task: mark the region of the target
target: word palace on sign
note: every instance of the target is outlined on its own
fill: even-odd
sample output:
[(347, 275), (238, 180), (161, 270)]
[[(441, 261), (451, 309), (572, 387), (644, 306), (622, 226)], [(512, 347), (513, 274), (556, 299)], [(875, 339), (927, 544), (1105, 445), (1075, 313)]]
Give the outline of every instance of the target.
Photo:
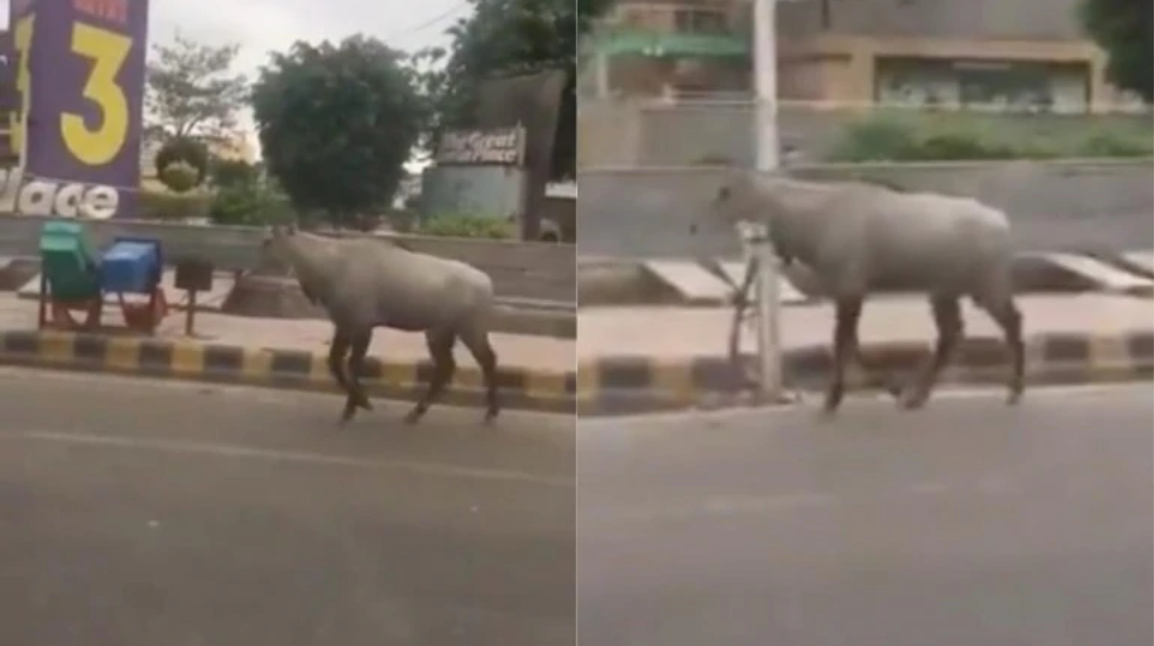
[(20, 215), (92, 219), (100, 220), (112, 218), (117, 213), (120, 203), (120, 193), (115, 187), (35, 178), (26, 181), (21, 170), (17, 168), (9, 170), (0, 170), (0, 213), (14, 213)]
[(450, 165), (495, 164), (516, 166), (521, 164), (524, 152), (524, 130), (519, 127), (487, 130), (449, 131), (443, 134), (439, 142), (434, 160), (438, 163)]

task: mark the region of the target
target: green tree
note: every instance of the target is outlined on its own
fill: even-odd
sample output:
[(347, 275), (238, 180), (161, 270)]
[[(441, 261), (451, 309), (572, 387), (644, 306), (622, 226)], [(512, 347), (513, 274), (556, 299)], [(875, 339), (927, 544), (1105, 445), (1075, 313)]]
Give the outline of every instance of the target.
[(243, 160), (214, 157), (209, 164), (209, 172), (213, 185), (219, 188), (229, 188), (256, 184), (259, 176), (258, 167)]
[[(552, 170), (553, 177), (572, 176), (575, 169), (576, 109), (575, 91), (577, 36), (590, 29), (593, 19), (607, 9), (613, 0), (594, 0), (575, 3), (571, 0), (469, 0), (474, 10), (470, 17), (458, 20), (448, 31), (452, 39), (451, 54), (436, 48), (420, 52), (415, 56), (424, 71), (422, 78), (425, 92), (430, 96), (435, 108), (430, 126), (433, 134), (444, 127), (469, 127), (479, 84), (490, 78), (532, 73), (548, 69), (564, 69), (569, 76), (560, 116)], [(436, 67), (447, 56), (443, 67)]]
[(1154, 101), (1154, 9), (1150, 0), (1083, 0), (1080, 9), (1081, 21), (1087, 33), (1108, 54), (1107, 75), (1109, 80), (1120, 88), (1136, 92), (1148, 103)]
[(374, 39), (356, 35), (334, 45), (327, 41), (317, 46), (298, 41), (286, 54), (274, 54), (270, 65), (262, 69), (251, 96), (266, 166), (301, 212), (324, 211), (335, 225), (358, 225), (368, 213), (386, 208), (405, 174), (403, 166), (422, 130), (425, 106), (417, 92), (415, 74), (402, 55)]
[(158, 44), (154, 46), (154, 59), (148, 65), (146, 75), (147, 104), (153, 116), (153, 131), (159, 130), (169, 137), (218, 137), (229, 134), (235, 129), (237, 113), (244, 107), (248, 92), (248, 83), (245, 75), (230, 72), (239, 49), (239, 45), (212, 46), (195, 42), (178, 34), (171, 45)]

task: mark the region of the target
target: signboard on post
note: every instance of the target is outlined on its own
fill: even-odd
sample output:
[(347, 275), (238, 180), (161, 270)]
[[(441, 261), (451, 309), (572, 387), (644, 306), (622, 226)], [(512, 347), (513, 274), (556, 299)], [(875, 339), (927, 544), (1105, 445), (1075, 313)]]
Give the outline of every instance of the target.
[(518, 127), (477, 130), (455, 130), (446, 132), (440, 137), (434, 159), (438, 164), (453, 165), (492, 165), (521, 166), (524, 160), (525, 146), (525, 133), (523, 128)]
[(148, 0), (13, 0), (11, 7), (12, 42), (17, 68), (17, 86), (23, 107), (14, 125), (15, 143), (23, 149), (23, 170), (6, 173), (0, 193), (0, 209), (20, 214), (101, 219), (131, 215), (140, 181), (140, 155), (148, 12)]
[(503, 127), (519, 123), (526, 131), (526, 145), (524, 165), (527, 170), (527, 182), (524, 215), (522, 219), (522, 238), (526, 240), (539, 240), (541, 231), (541, 216), (545, 209), (545, 187), (550, 179), (561, 111), (569, 78), (567, 72), (562, 69), (504, 78), (490, 79), (481, 83), (474, 121), (481, 127)]

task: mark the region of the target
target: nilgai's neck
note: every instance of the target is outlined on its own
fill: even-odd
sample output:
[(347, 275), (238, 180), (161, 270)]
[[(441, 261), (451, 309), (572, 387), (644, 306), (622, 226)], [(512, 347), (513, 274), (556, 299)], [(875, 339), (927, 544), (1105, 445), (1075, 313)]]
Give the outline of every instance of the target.
[(824, 225), (825, 218), (820, 217), (820, 203), (830, 195), (831, 187), (825, 185), (788, 178), (768, 178), (760, 186), (759, 192), (767, 206), (765, 216), (770, 225), (770, 233), (780, 255), (796, 258), (806, 263), (812, 262), (817, 249), (818, 232)]
[(340, 256), (332, 241), (314, 238), (303, 234), (296, 234), (289, 244), (290, 254), (290, 262), (299, 279), (314, 290), (327, 288), (328, 284), (335, 278), (335, 262)]
[(792, 212), (803, 210), (817, 199), (821, 199), (830, 193), (831, 187), (822, 184), (789, 178), (776, 177), (765, 180), (762, 185), (764, 194), (779, 211)]

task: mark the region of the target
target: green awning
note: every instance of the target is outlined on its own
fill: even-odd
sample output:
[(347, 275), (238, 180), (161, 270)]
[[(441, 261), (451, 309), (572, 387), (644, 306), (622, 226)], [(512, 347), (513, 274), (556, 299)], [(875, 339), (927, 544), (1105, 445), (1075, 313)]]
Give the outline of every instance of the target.
[(606, 35), (595, 48), (610, 56), (621, 55), (637, 55), (659, 57), (748, 57), (750, 53), (749, 43), (744, 39), (736, 35), (711, 34), (666, 33), (620, 32)]

